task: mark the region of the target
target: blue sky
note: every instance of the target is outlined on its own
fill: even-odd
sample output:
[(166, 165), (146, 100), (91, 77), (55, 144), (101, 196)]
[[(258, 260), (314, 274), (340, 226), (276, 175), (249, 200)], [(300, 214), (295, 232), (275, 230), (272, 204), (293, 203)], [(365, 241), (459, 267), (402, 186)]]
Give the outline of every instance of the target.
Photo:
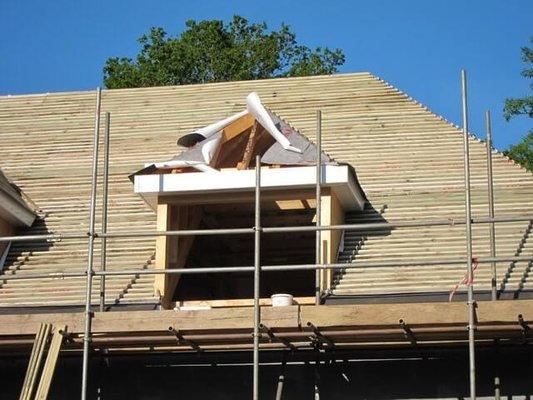
[(468, 1), (462, 0), (438, 1), (275, 1), (218, 1), (214, 0), (174, 1), (119, 0), (111, 1), (78, 1), (66, 0), (42, 1), (0, 0), (0, 94), (21, 94), (92, 89), (101, 84), (103, 66), (107, 58), (113, 56), (134, 56), (138, 49), (137, 38), (152, 26), (161, 26), (172, 34), (180, 33), (187, 19), (228, 19), (236, 13), (255, 21), (265, 20), (271, 28), (278, 28), (281, 22), (289, 24), (296, 33), (299, 41), (310, 46), (326, 45), (343, 49), (347, 60), (340, 72), (369, 71), (388, 81), (452, 122), (460, 123), (460, 68), (466, 68), (469, 77), (470, 127), (472, 132), (484, 138), (484, 109), (492, 110), (495, 144), (500, 150), (517, 141), (533, 126), (530, 118), (521, 117), (506, 123), (501, 115), (505, 97), (522, 96), (529, 92), (528, 82), (519, 75), (524, 66), (521, 62), (520, 50), (533, 34), (533, 1)]

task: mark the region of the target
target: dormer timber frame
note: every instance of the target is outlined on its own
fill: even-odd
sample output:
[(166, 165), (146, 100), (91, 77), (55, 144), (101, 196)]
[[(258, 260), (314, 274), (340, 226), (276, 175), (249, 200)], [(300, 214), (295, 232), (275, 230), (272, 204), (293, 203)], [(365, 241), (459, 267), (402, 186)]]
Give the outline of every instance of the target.
[[(316, 199), (315, 195), (317, 150), (315, 146), (286, 123), (272, 114), (277, 127), (301, 153), (284, 149), (251, 113), (245, 113), (218, 132), (202, 140), (202, 135), (193, 134), (187, 142), (193, 144), (190, 148), (166, 163), (158, 163), (148, 166), (132, 176), (136, 192), (157, 212), (157, 227), (158, 231), (199, 229), (208, 225), (203, 220), (203, 207), (207, 205), (252, 204), (254, 200), (256, 155), (261, 159), (261, 201), (273, 203), (280, 209), (297, 211), (307, 207), (315, 218)], [(343, 224), (345, 211), (362, 209), (366, 200), (350, 165), (340, 165), (329, 158), (326, 154), (322, 154), (322, 166), (321, 225)], [(194, 236), (162, 236), (157, 238), (155, 269), (184, 268), (195, 240)], [(171, 308), (181, 276), (174, 274), (158, 274), (155, 279), (155, 291), (159, 294), (163, 308)], [(336, 262), (342, 231), (335, 230), (321, 232), (321, 263), (332, 263)], [(321, 271), (320, 288), (326, 290), (331, 287), (332, 280), (331, 271)], [(312, 301), (313, 287), (309, 287), (309, 300)], [(314, 221), (301, 221), (300, 225), (310, 225)], [(309, 254), (315, 253), (309, 248)]]
[[(218, 195), (205, 196), (200, 194), (183, 197), (169, 196), (161, 197), (157, 206), (157, 230), (161, 231), (174, 230), (190, 230), (199, 229), (203, 214), (202, 207), (207, 205), (240, 204), (250, 204), (253, 200), (253, 196), (249, 194), (222, 193)], [(195, 237), (191, 236), (159, 236), (156, 242), (156, 252), (155, 269), (163, 269), (184, 268)], [(312, 190), (298, 190), (294, 191), (269, 191), (262, 195), (262, 202), (273, 204), (281, 210), (300, 210), (307, 209), (313, 212), (316, 208), (316, 199)], [(321, 197), (321, 225), (335, 225), (344, 223), (344, 210), (334, 191), (329, 188), (325, 188)], [(336, 263), (342, 233), (339, 229), (332, 231), (323, 231), (321, 235), (321, 263)], [(156, 275), (155, 289), (160, 295), (163, 308), (171, 308), (173, 304), (173, 297), (180, 278), (178, 274)], [(324, 291), (331, 287), (332, 275), (330, 270), (325, 270), (321, 272), (320, 290)], [(231, 301), (226, 301), (224, 305), (231, 305)], [(314, 302), (313, 298), (309, 297), (309, 303)], [(242, 304), (242, 301), (236, 301), (235, 304)], [(208, 300), (203, 304), (211, 304)], [(314, 289), (310, 287), (310, 292)]]

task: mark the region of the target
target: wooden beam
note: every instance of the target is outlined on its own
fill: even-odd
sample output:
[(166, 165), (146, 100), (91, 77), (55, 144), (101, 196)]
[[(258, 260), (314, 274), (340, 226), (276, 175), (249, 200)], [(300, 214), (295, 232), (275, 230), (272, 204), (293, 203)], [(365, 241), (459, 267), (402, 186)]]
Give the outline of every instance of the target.
[(66, 331), (66, 325), (54, 325), (54, 331), (46, 359), (37, 391), (35, 396), (35, 400), (46, 400), (48, 396), (59, 355), (59, 352), (63, 341), (63, 337), (61, 333)]
[[(156, 239), (156, 248), (155, 269), (159, 269), (162, 270), (167, 268), (168, 262), (168, 254), (170, 246), (170, 237), (166, 236), (158, 236)], [(171, 212), (171, 207), (167, 204), (157, 204), (157, 230), (162, 231), (170, 230)], [(166, 279), (164, 275), (155, 275), (154, 282), (154, 289), (162, 299), (166, 295), (165, 286)]]
[[(219, 204), (248, 203), (253, 202), (254, 196), (253, 190), (249, 192), (235, 193), (218, 193), (207, 196), (203, 194), (180, 195), (179, 197), (174, 197), (170, 195), (158, 197), (160, 204)], [(316, 203), (314, 197), (314, 189), (301, 189), (292, 191), (282, 190), (264, 190), (261, 197), (262, 202), (275, 201), (283, 205), (283, 201), (288, 201), (291, 203), (285, 204), (285, 209), (292, 209), (291, 207), (302, 209), (314, 208)]]
[(42, 360), (48, 340), (52, 325), (48, 323), (40, 323), (40, 325), (35, 338), (30, 357), (28, 366), (19, 399), (22, 400), (29, 400), (33, 397), (33, 393), (35, 390), (35, 383), (41, 367)]
[[(321, 225), (339, 225), (344, 223), (345, 219), (345, 213), (340, 202), (332, 190), (326, 190), (324, 195), (321, 196)], [(322, 247), (321, 256), (321, 263), (334, 263), (337, 261), (338, 251), (342, 235), (342, 231), (338, 230), (333, 231), (322, 231), (321, 236), (321, 243)], [(321, 290), (327, 290), (331, 288), (332, 280), (332, 270), (321, 270)]]
[[(262, 307), (262, 320), (265, 325), (273, 328), (298, 330), (309, 321), (319, 328), (329, 329), (350, 328), (365, 330), (374, 330), (396, 328), (402, 332), (397, 322), (402, 319), (413, 328), (459, 327), (464, 330), (468, 322), (467, 305), (462, 302), (434, 302), (432, 303), (410, 303), (308, 306), (272, 307)], [(253, 325), (253, 307), (233, 307), (231, 308), (219, 308), (201, 311), (180, 311), (166, 310), (95, 312), (92, 332), (99, 335), (109, 333), (159, 332), (167, 330), (172, 324), (183, 330), (221, 332), (225, 330), (244, 330), (251, 329)], [(84, 313), (73, 313), (0, 315), (0, 346), (3, 339), (11, 340), (16, 336), (26, 336), (32, 338), (42, 322), (50, 321), (56, 324), (67, 324), (72, 335), (82, 335), (84, 328)], [(522, 330), (517, 318), (520, 313), (525, 321), (533, 321), (533, 300), (500, 300), (496, 302), (490, 301), (478, 301), (476, 310), (478, 327), (482, 329), (486, 326), (512, 326), (518, 331)]]
[(247, 130), (252, 128), (254, 123), (255, 119), (252, 114), (247, 114), (240, 118), (229, 125), (222, 131), (222, 137), (219, 145), (213, 156), (209, 166), (215, 167), (220, 164), (221, 159), (225, 156), (223, 153), (225, 151), (224, 147), (226, 143), (233, 140), (238, 136)]
[[(180, 307), (209, 307), (216, 308), (239, 307), (249, 307), (253, 306), (253, 299), (231, 299), (229, 300), (196, 300), (180, 301), (177, 305)], [(293, 299), (295, 305), (309, 305), (314, 304), (315, 300), (314, 297), (296, 297)], [(271, 298), (263, 298), (259, 300), (261, 306), (271, 306), (272, 302)]]
[(253, 126), (255, 121), (255, 117), (251, 114), (247, 114), (228, 125), (223, 131), (223, 142), (228, 141), (232, 139)]
[(257, 133), (259, 124), (255, 119), (254, 121), (243, 156), (242, 161), (237, 164), (237, 169), (242, 170), (247, 169), (249, 166), (257, 139), (258, 135)]

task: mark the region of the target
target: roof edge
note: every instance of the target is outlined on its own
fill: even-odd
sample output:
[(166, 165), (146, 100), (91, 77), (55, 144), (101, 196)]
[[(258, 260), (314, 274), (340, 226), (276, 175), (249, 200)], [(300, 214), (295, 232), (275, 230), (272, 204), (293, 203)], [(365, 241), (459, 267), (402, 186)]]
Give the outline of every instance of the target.
[[(272, 81), (285, 81), (289, 80), (294, 81), (299, 80), (342, 77), (355, 76), (359, 75), (362, 76), (367, 75), (375, 77), (371, 72), (363, 71), (359, 72), (352, 72), (332, 74), (294, 77), (280, 77), (263, 79), (251, 80), (229, 81), (220, 82), (202, 83), (179, 85), (154, 86), (130, 88), (110, 89), (103, 89), (102, 92), (112, 92), (140, 90), (153, 90), (169, 88), (208, 86), (222, 86), (226, 85), (246, 83), (250, 82), (261, 83)], [(55, 92), (32, 93), (20, 94), (4, 94), (0, 95), (0, 100), (11, 98), (38, 97), (73, 94), (80, 95), (84, 95), (94, 93), (95, 89), (91, 90), (86, 90), (59, 91)]]

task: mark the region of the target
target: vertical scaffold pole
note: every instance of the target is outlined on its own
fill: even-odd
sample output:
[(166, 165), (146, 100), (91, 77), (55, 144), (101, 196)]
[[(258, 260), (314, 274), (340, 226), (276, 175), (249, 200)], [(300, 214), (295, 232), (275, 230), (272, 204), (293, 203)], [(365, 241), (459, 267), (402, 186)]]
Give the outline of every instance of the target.
[(278, 379), (276, 390), (275, 400), (282, 400), (283, 394), (283, 388), (285, 380), (286, 368), (286, 352), (284, 352), (283, 355), (281, 369)]
[(463, 132), (464, 150), (464, 169), (465, 191), (466, 237), (467, 262), (468, 292), (468, 332), (469, 362), (470, 384), (470, 394), (471, 400), (476, 400), (476, 379), (475, 356), (475, 306), (473, 290), (473, 276), (472, 253), (472, 234), (471, 199), (470, 176), (469, 142), (468, 125), (467, 88), (466, 75), (466, 70), (461, 70)]
[[(322, 119), (322, 115), (320, 110), (317, 110), (316, 117), (316, 132), (317, 150), (316, 173), (316, 226), (321, 227), (321, 184), (322, 176), (321, 141)], [(320, 269), (316, 269), (315, 274), (315, 304), (319, 305), (321, 301), (321, 275), (322, 273)], [(321, 231), (317, 229), (316, 234), (315, 264), (321, 264)]]
[[(105, 127), (104, 150), (103, 188), (102, 193), (102, 224), (101, 229), (102, 233), (107, 233), (108, 215), (108, 194), (109, 154), (110, 132), (110, 112), (105, 112)], [(101, 238), (101, 270), (106, 271), (107, 253), (107, 239), (105, 236)], [(100, 310), (101, 312), (105, 311), (105, 284), (106, 276), (100, 276)]]
[(88, 245), (88, 255), (86, 273), (86, 291), (85, 314), (85, 325), (83, 341), (82, 383), (81, 386), (81, 400), (86, 400), (87, 396), (88, 367), (89, 365), (89, 348), (91, 337), (91, 324), (92, 312), (91, 307), (93, 268), (94, 245), (95, 233), (95, 215), (97, 187), (98, 154), (99, 140), (100, 113), (101, 105), (101, 89), (98, 87), (96, 91), (96, 102), (94, 126), (93, 156), (92, 165), (92, 173), (91, 192), (89, 216)]
[[(486, 109), (486, 141), (487, 163), (488, 198), (489, 218), (493, 219), (495, 214), (494, 211), (494, 199), (493, 176), (492, 151), (492, 135), (490, 111)], [(497, 274), (496, 263), (492, 261), (491, 266), (492, 279), (491, 277), (491, 296), (492, 300), (497, 300)], [(490, 254), (491, 258), (496, 258), (495, 230), (495, 226), (494, 222), (489, 223), (490, 243)]]
[(260, 199), (261, 171), (261, 158), (258, 154), (256, 158), (255, 170), (256, 174), (255, 189), (255, 228), (254, 241), (254, 316), (253, 339), (253, 400), (259, 400), (259, 344), (260, 306), (260, 233), (261, 227), (260, 222), (260, 214), (261, 210)]

